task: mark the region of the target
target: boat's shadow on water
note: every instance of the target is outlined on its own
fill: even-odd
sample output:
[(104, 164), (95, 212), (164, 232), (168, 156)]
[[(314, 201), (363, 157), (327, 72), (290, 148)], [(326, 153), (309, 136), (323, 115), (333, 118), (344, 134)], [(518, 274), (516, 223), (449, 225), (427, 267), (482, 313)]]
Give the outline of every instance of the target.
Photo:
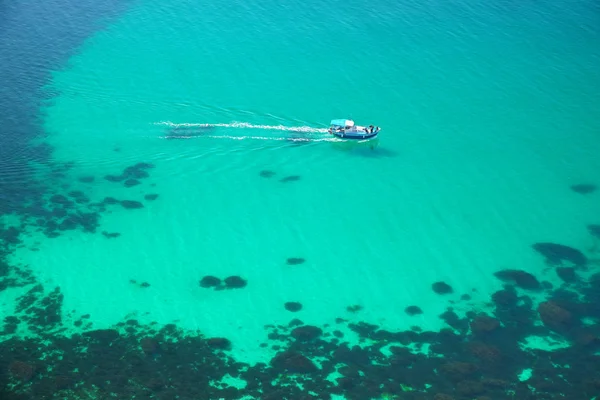
[(380, 145), (379, 139), (371, 139), (373, 140), (359, 141), (341, 141), (332, 143), (332, 147), (336, 150), (354, 154), (359, 156), (372, 158), (397, 157), (398, 153)]
[(324, 143), (312, 140), (302, 135), (293, 135), (288, 138), (288, 140), (291, 146), (319, 145), (330, 144), (335, 151), (342, 151), (364, 157), (378, 158), (389, 157), (387, 158), (397, 157), (398, 153), (387, 148), (381, 146), (378, 138), (367, 140), (342, 140)]

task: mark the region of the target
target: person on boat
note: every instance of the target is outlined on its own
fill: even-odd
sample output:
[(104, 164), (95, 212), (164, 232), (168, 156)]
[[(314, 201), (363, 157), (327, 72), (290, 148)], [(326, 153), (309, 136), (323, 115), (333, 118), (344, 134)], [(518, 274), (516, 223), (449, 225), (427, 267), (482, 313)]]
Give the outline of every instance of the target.
[(374, 126), (373, 125), (369, 125), (370, 131), (370, 133), (373, 133)]

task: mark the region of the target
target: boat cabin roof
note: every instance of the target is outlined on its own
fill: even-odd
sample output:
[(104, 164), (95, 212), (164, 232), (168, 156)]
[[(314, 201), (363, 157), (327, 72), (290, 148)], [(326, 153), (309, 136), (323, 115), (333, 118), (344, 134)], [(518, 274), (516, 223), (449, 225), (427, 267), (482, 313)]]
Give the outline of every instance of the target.
[(331, 121), (331, 125), (336, 126), (346, 127), (350, 127), (354, 126), (354, 121), (345, 119), (334, 119)]

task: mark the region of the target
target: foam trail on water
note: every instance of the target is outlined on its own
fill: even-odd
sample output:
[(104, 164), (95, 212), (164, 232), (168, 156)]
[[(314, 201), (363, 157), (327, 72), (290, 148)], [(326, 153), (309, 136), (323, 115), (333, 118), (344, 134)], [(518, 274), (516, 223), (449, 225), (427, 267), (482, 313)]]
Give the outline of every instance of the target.
[(218, 139), (241, 140), (254, 140), (277, 141), (306, 142), (320, 142), (324, 141), (331, 142), (342, 141), (339, 139), (334, 137), (316, 138), (294, 138), (274, 137), (252, 136), (242, 136), (220, 135), (212, 135), (190, 136), (180, 135), (182, 136), (161, 136), (158, 138), (165, 139), (199, 139), (203, 138)]
[(212, 124), (208, 123), (174, 123), (170, 121), (162, 121), (160, 122), (156, 122), (155, 125), (163, 125), (171, 127), (201, 127), (210, 128), (214, 127), (235, 128), (258, 129), (298, 132), (311, 133), (327, 133), (327, 128), (317, 128), (306, 126), (300, 126), (292, 127), (281, 125), (257, 125), (244, 122), (222, 123), (216, 123)]

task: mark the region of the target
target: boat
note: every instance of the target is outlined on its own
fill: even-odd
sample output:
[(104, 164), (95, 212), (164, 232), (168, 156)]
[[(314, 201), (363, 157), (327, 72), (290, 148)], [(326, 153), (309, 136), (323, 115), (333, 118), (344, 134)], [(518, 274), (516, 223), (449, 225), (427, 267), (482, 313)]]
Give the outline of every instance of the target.
[(372, 125), (368, 126), (356, 126), (353, 120), (345, 119), (333, 119), (328, 130), (329, 133), (339, 138), (346, 139), (364, 140), (376, 138), (381, 128)]

